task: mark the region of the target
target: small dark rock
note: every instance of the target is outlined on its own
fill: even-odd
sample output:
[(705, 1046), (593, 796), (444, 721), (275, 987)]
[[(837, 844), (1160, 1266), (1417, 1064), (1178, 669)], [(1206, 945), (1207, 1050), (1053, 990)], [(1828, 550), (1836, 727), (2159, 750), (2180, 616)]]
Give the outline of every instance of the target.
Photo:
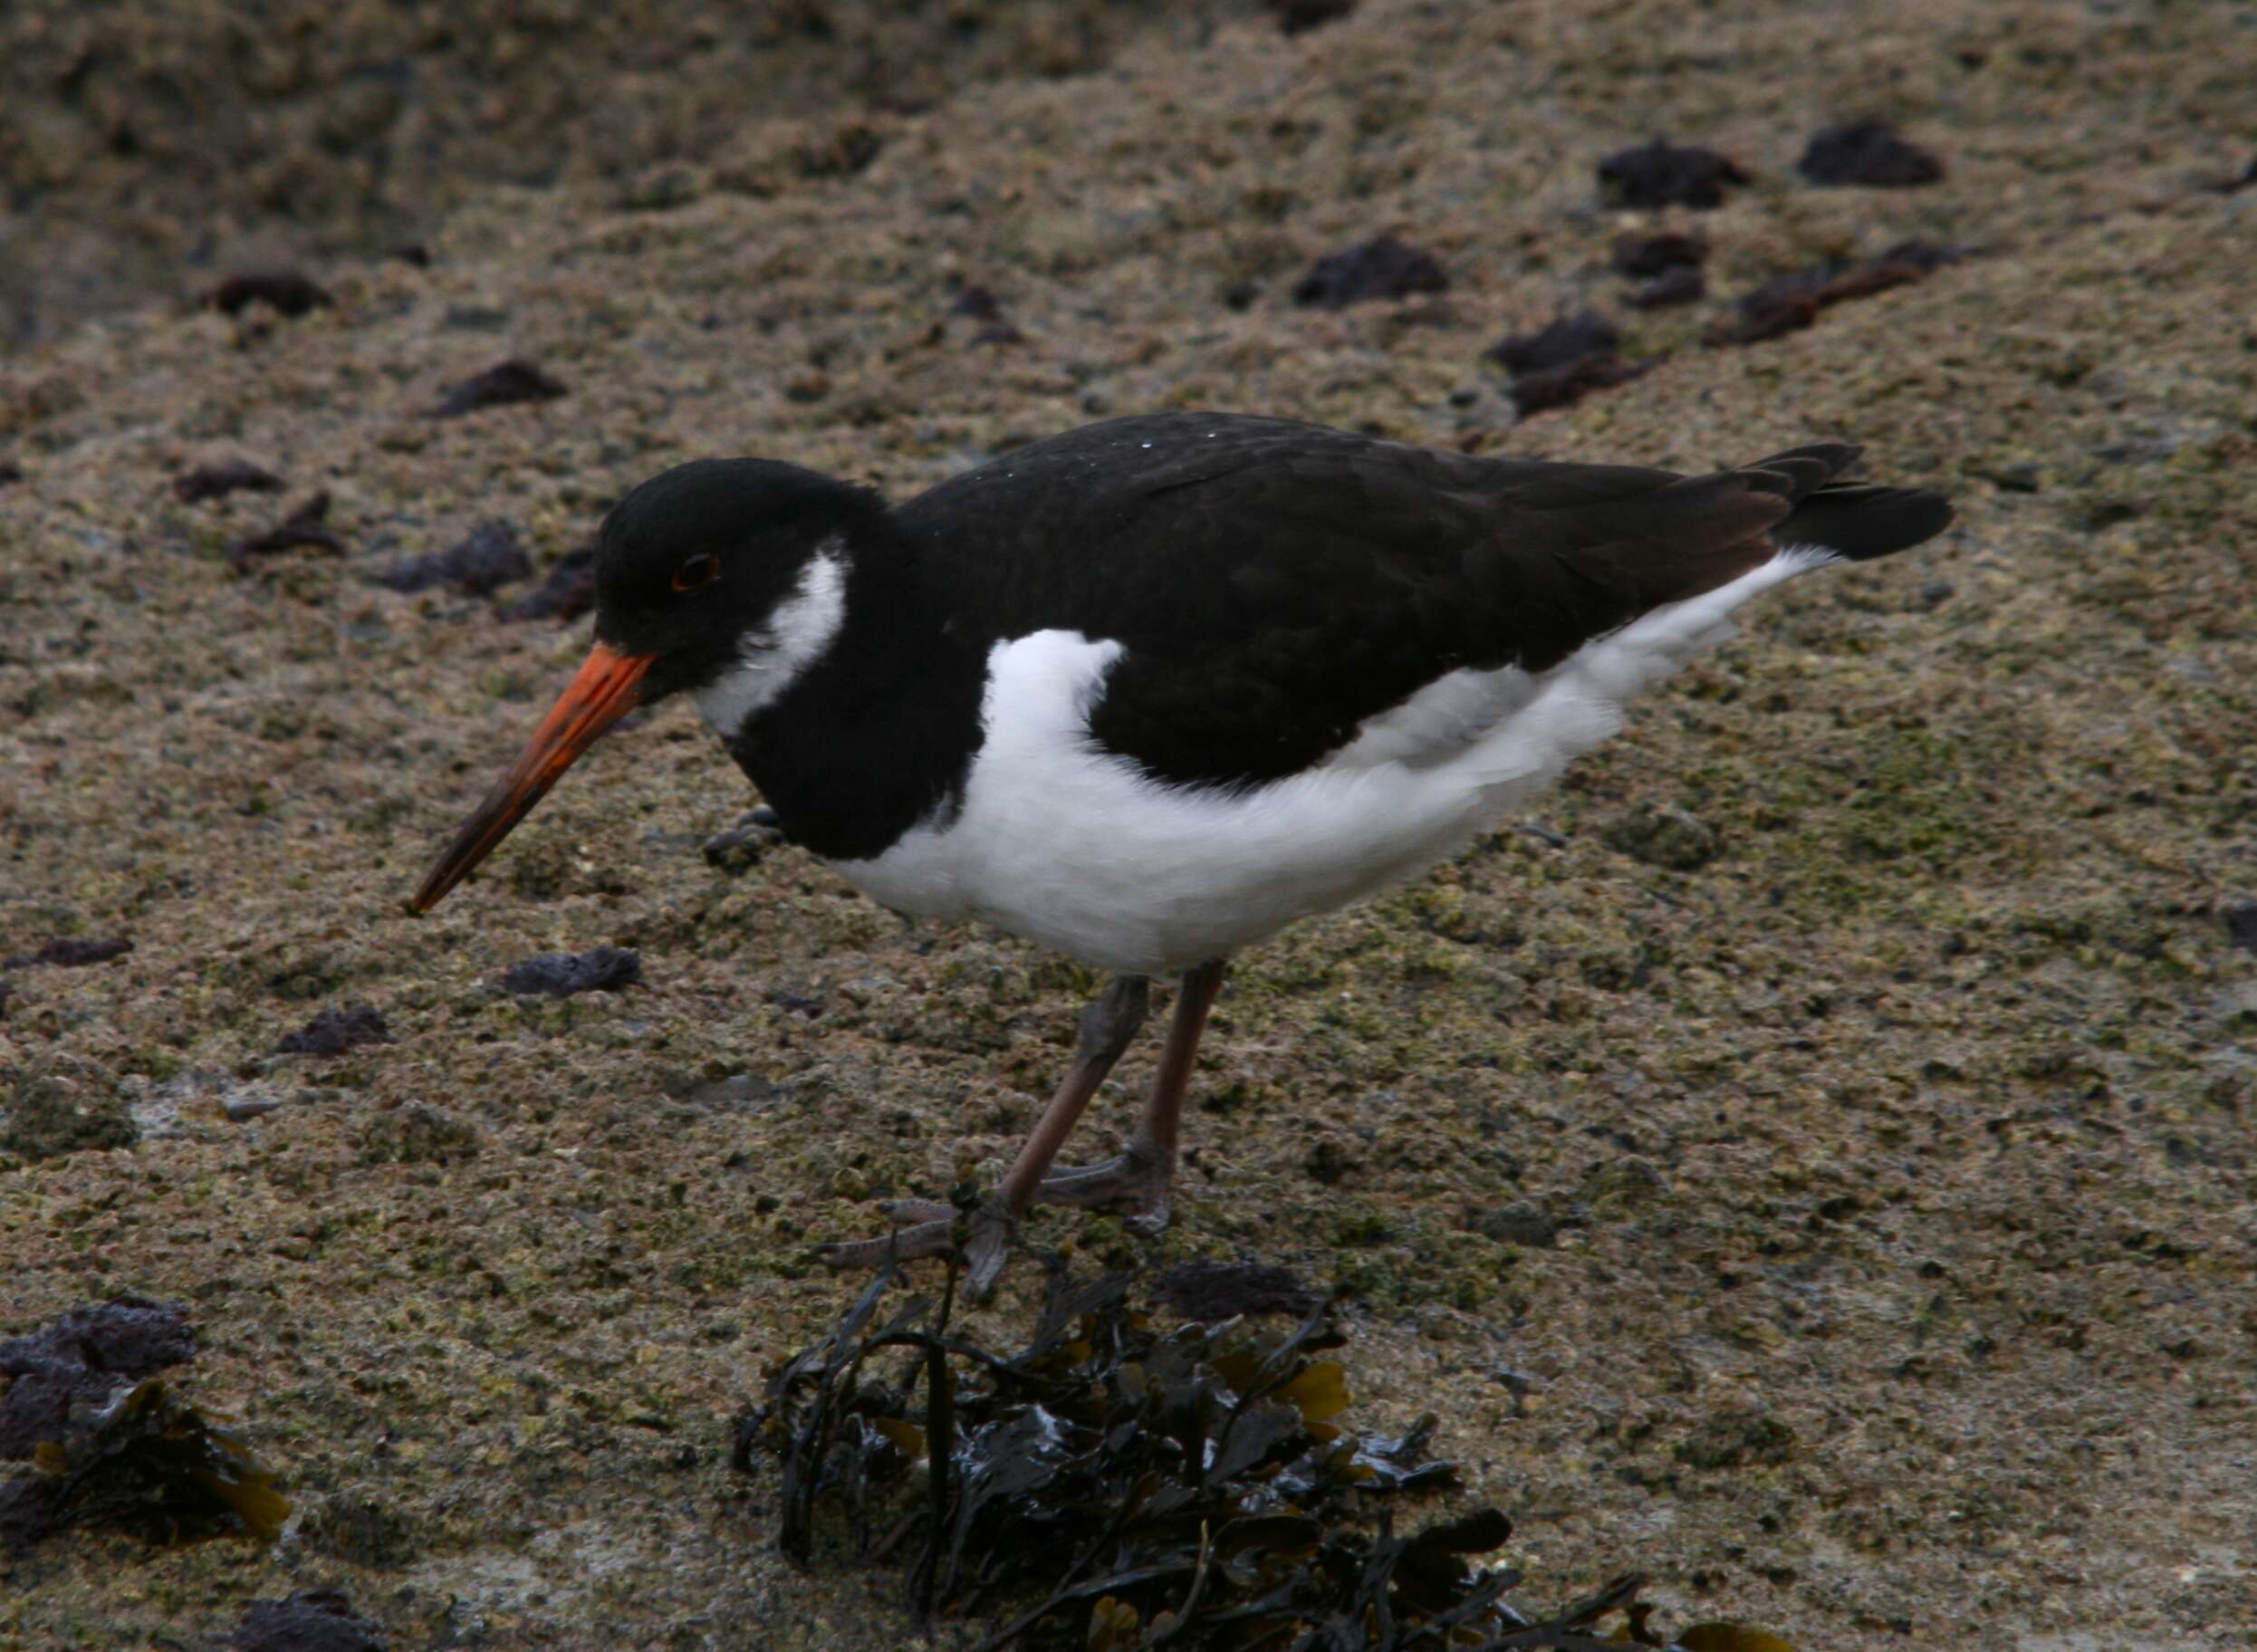
[(1209, 1324), (1244, 1315), (1282, 1314), (1302, 1319), (1319, 1308), (1321, 1299), (1288, 1268), (1274, 1264), (1196, 1259), (1177, 1264), (1154, 1280), (1154, 1293), (1163, 1305), (1182, 1318)]
[(0, 461), (0, 486), (9, 485), (23, 481), (25, 475), (21, 466), (10, 461)]
[(1676, 146), (1657, 138), (1647, 144), (1617, 152), (1602, 160), (1597, 169), (1602, 188), (1618, 206), (1654, 208), (1676, 204), (1708, 210), (1722, 206), (1725, 187), (1748, 184), (1750, 178), (1737, 164), (1716, 151), (1695, 146)]
[(1234, 282), (1225, 288), (1221, 296), (1225, 307), (1234, 312), (1244, 312), (1251, 308), (1259, 300), (1262, 291), (1261, 283), (1249, 279)]
[(0, 1019), (5, 1019), (7, 1007), (15, 991), (14, 984), (4, 977), (0, 977)]
[(387, 252), (386, 257), (419, 269), (429, 267), (433, 259), (427, 245), (420, 242), (408, 242), (395, 245)]
[(1282, 32), (1289, 36), (1349, 15), (1355, 8), (1358, 0), (1263, 0), (1263, 7), (1277, 17)]
[(391, 1036), (381, 1014), (370, 1006), (354, 1005), (320, 1012), (299, 1032), (286, 1035), (275, 1047), (276, 1053), (331, 1057), (365, 1045), (391, 1042)]
[(583, 954), (558, 953), (540, 955), (514, 965), (503, 979), (504, 989), (514, 994), (562, 998), (590, 991), (619, 992), (629, 986), (643, 984), (639, 955), (631, 949), (600, 946)]
[(334, 303), (330, 293), (304, 274), (295, 271), (247, 272), (228, 277), (205, 295), (206, 303), (230, 315), (237, 314), (254, 303), (264, 303), (285, 316), (298, 317)]
[(1620, 342), (1620, 332), (1609, 320), (1593, 312), (1585, 311), (1575, 315), (1561, 317), (1533, 332), (1509, 336), (1490, 349), (1488, 355), (1514, 374), (1532, 373), (1564, 365), (1590, 355), (1612, 356)]
[(1871, 187), (1906, 187), (1935, 183), (1944, 177), (1943, 164), (1933, 153), (1903, 139), (1886, 120), (1866, 120), (1820, 131), (1810, 140), (1797, 168), (1807, 178), (1822, 185), (1853, 185)]
[(2022, 460), (2011, 462), (1998, 466), (1988, 473), (1990, 479), (2003, 491), (2029, 494), (2041, 492), (2043, 485), (2043, 473), (2034, 461)]
[(702, 852), (706, 863), (728, 876), (739, 876), (752, 869), (773, 849), (792, 841), (773, 809), (764, 805), (745, 814), (733, 830), (713, 835), (703, 843)]
[(198, 1347), (182, 1306), (130, 1295), (68, 1311), (43, 1329), (0, 1342), (0, 1375), (10, 1379), (0, 1394), (0, 1459), (28, 1459), (40, 1443), (66, 1437), (72, 1403), (101, 1405), (121, 1382), (137, 1380), (194, 1358)]
[(134, 943), (122, 937), (94, 939), (66, 936), (49, 940), (33, 953), (10, 956), (0, 966), (11, 968), (42, 965), (84, 967), (107, 962), (134, 951)]
[(565, 623), (587, 612), (594, 604), (594, 546), (585, 546), (571, 551), (552, 566), (540, 587), (501, 610), (503, 619), (513, 621), (554, 619)]
[(323, 524), (331, 500), (327, 491), (313, 495), (270, 529), (237, 542), (228, 553), (231, 563), (240, 570), (253, 558), (302, 547), (318, 548), (341, 553), (344, 548), (341, 541)]
[(456, 417), (487, 408), (553, 399), (567, 395), (567, 387), (530, 362), (512, 358), (449, 388), (433, 413), (436, 418)]
[(820, 1017), (827, 1007), (822, 999), (783, 988), (770, 990), (765, 995), (767, 1002), (792, 1013), (812, 1020)]
[(1626, 301), (1636, 309), (1653, 309), (1698, 302), (1706, 295), (1707, 283), (1703, 271), (1691, 265), (1677, 265), (1666, 270), (1628, 295)]
[(1682, 266), (1697, 267), (1705, 262), (1709, 249), (1705, 238), (1694, 233), (1666, 232), (1649, 235), (1627, 235), (1618, 237), (1610, 249), (1613, 266), (1621, 274), (1635, 277), (1652, 277)]
[(504, 523), (485, 523), (452, 548), (401, 562), (370, 575), (373, 581), (400, 592), (418, 592), (444, 585), (469, 597), (487, 595), (503, 586), (530, 577), (532, 562), (511, 528)]
[(176, 496), (183, 503), (193, 504), (245, 490), (265, 492), (278, 491), (285, 485), (280, 477), (255, 465), (242, 461), (231, 461), (221, 465), (197, 467), (177, 477), (172, 485)]
[(385, 1652), (385, 1644), (376, 1628), (354, 1614), (346, 1596), (335, 1590), (298, 1591), (283, 1599), (253, 1601), (227, 1643), (238, 1652)]
[(1434, 256), (1393, 236), (1385, 235), (1317, 260), (1293, 288), (1293, 303), (1304, 306), (1340, 308), (1368, 301), (1400, 298), (1413, 293), (1446, 292), (1449, 284), (1446, 274)]
[(2243, 950), (2257, 954), (2257, 902), (2227, 908), (2222, 913), (2230, 945)]
[(1518, 375), (1512, 381), (1511, 391), (1517, 411), (1523, 416), (1570, 405), (1592, 392), (1626, 383), (1650, 370), (1651, 362), (1627, 362), (1610, 354), (1590, 354), (1538, 371)]
[(951, 303), (946, 312), (950, 316), (990, 322), (1001, 321), (1004, 316), (1003, 308), (992, 290), (984, 285), (975, 283), (965, 286)]
[(1520, 1200), (1500, 1206), (1471, 1212), (1467, 1225), (1487, 1238), (1532, 1248), (1550, 1248), (1556, 1245), (1560, 1224), (1534, 1201)]

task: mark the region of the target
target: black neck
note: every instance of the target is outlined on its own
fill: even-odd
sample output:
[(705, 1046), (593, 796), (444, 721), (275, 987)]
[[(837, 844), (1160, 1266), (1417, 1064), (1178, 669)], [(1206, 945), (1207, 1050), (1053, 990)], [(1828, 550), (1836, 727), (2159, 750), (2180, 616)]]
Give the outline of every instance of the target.
[(830, 648), (796, 683), (740, 727), (728, 748), (795, 841), (826, 859), (856, 860), (875, 856), (920, 821), (955, 810), (979, 738), (985, 663), (975, 643), (951, 637), (943, 606), (927, 591), (913, 550), (880, 522), (855, 533), (849, 545), (844, 623)]

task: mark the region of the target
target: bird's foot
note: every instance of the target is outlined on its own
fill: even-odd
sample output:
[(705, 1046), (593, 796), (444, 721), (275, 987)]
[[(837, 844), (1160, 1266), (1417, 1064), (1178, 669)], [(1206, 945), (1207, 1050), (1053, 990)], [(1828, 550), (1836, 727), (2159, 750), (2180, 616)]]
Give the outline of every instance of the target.
[(734, 829), (712, 836), (703, 845), (703, 855), (707, 863), (729, 876), (739, 876), (751, 869), (771, 850), (792, 842), (773, 809), (763, 805), (744, 815)]
[(1039, 1183), (1034, 1199), (1039, 1203), (1091, 1207), (1127, 1207), (1128, 1226), (1143, 1234), (1156, 1234), (1166, 1228), (1172, 1212), (1173, 1152), (1139, 1135), (1130, 1138), (1117, 1155), (1091, 1166), (1057, 1169)]
[(973, 1301), (983, 1301), (991, 1296), (1007, 1259), (1014, 1221), (998, 1199), (990, 1197), (968, 1212), (952, 1204), (914, 1199), (898, 1201), (885, 1207), (887, 1216), (898, 1225), (886, 1235), (864, 1240), (827, 1244), (817, 1247), (817, 1258), (835, 1270), (877, 1270), (891, 1262), (954, 1255), (965, 1263), (965, 1292)]

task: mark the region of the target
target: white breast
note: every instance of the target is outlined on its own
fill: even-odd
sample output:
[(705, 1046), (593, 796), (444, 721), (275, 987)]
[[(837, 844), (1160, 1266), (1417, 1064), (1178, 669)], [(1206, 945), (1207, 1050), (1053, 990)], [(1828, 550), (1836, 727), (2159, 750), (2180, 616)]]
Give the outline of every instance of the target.
[(980, 919), (1116, 972), (1167, 975), (1240, 950), (1298, 918), (1343, 905), (1425, 869), (1551, 783), (1569, 760), (1619, 727), (1623, 702), (1699, 647), (1729, 633), (1728, 612), (1755, 592), (1832, 557), (1795, 549), (1714, 592), (1654, 610), (1544, 673), (1456, 671), (1364, 725), (1356, 739), (1318, 767), (1273, 783), (1234, 789), (1160, 785), (1092, 741), (1088, 716), (1123, 645), (1054, 629), (998, 644), (990, 653), (983, 716), (984, 735), (956, 812), (917, 826), (877, 858), (832, 864), (885, 905), (922, 917)]

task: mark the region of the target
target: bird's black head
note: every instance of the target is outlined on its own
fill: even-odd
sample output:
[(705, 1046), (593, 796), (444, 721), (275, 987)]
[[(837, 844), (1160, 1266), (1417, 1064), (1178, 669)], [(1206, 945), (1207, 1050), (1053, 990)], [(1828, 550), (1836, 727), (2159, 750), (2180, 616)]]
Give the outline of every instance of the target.
[(710, 459), (681, 465), (641, 484), (611, 509), (599, 532), (595, 564), (597, 641), (619, 655), (650, 660), (639, 687), (638, 703), (648, 704), (672, 693), (706, 688), (769, 646), (788, 646), (792, 610), (804, 607), (813, 584), (842, 579), (850, 545), (863, 540), (885, 507), (870, 492), (783, 462), (751, 459)]
[(848, 571), (858, 547), (868, 552), (882, 542), (885, 508), (875, 494), (790, 465), (761, 460), (705, 460), (677, 466), (637, 487), (610, 511), (600, 531), (595, 566), (597, 605), (594, 648), (517, 760), (458, 831), (408, 905), (425, 912), (484, 859), (600, 735), (634, 707), (684, 690), (695, 693), (708, 721), (725, 734), (735, 732), (821, 655), (843, 623)]

